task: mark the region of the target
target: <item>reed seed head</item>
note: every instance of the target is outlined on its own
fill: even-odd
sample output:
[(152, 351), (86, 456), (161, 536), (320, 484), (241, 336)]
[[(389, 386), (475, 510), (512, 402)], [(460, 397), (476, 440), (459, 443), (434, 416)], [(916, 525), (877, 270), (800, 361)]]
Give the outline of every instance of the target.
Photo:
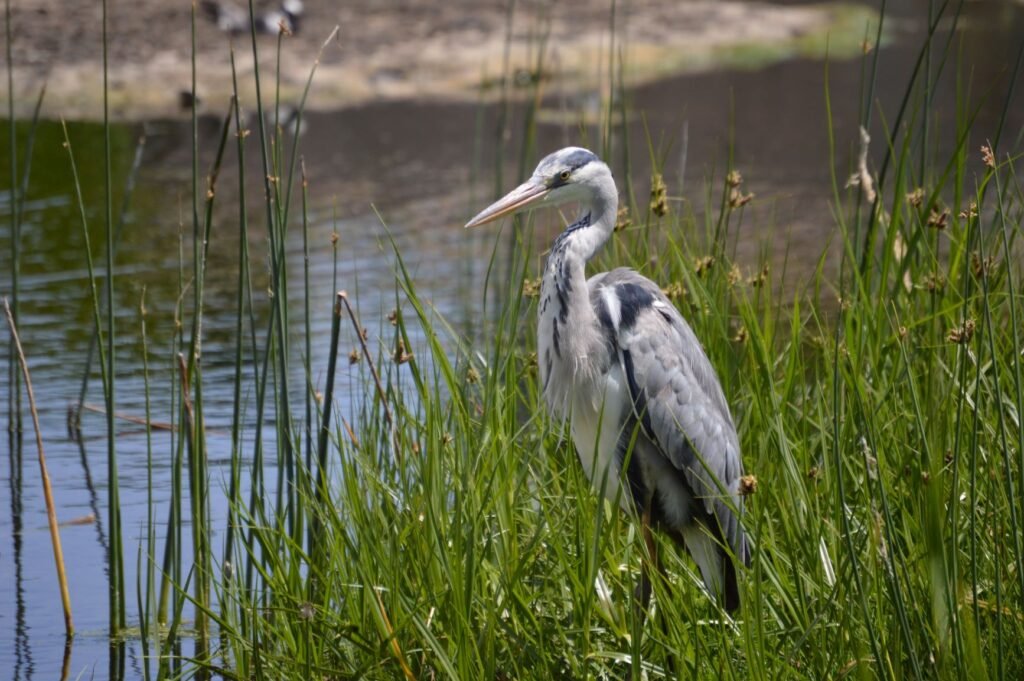
[(994, 153), (992, 147), (987, 144), (980, 147), (984, 165), (992, 169), (996, 169), (996, 163)]
[(927, 222), (928, 227), (938, 230), (943, 230), (947, 227), (949, 214), (949, 209), (944, 209), (940, 210), (936, 207), (931, 210)]
[(617, 232), (625, 230), (632, 226), (632, 221), (629, 215), (629, 206), (624, 206), (618, 210), (616, 222), (613, 230)]
[(695, 271), (698, 276), (702, 276), (711, 270), (715, 263), (715, 259), (714, 256), (709, 255), (696, 259), (694, 265)]
[(661, 173), (655, 173), (652, 178), (652, 184), (650, 194), (650, 209), (657, 217), (663, 217), (668, 214), (667, 195), (667, 188)]
[(947, 335), (947, 341), (956, 344), (966, 344), (970, 342), (974, 334), (976, 327), (976, 321), (972, 318), (968, 318), (961, 326), (950, 329)]

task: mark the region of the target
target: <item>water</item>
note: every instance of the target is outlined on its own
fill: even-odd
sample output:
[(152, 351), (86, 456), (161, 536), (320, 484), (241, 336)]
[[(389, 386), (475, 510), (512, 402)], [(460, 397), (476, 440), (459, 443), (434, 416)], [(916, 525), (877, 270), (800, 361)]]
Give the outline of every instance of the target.
[[(78, 635), (65, 661), (60, 607), (31, 431), (27, 432), (20, 466), (8, 441), (0, 479), (0, 660), (12, 679), (55, 679), (65, 665), (71, 677), (107, 677), (106, 479), (104, 422), (100, 414), (85, 412), (81, 444), (66, 437), (67, 409), (76, 399), (92, 328), (82, 236), (59, 124), (45, 121), (38, 132), (23, 232), (20, 329), (30, 364), (60, 521), (96, 518), (61, 530)], [(332, 232), (339, 234), (338, 284), (357, 297), (364, 322), (373, 330), (388, 331), (384, 316), (394, 306), (393, 257), (375, 207), (385, 220), (423, 293), (461, 332), (471, 334), (478, 321), (483, 268), (498, 236), (495, 230), (462, 231), (461, 224), (493, 196), (495, 108), (408, 102), (371, 105), (347, 111), (310, 114), (301, 144), (310, 173), (313, 379), (323, 386), (332, 295)], [(750, 71), (717, 71), (681, 76), (632, 90), (629, 135), (637, 197), (644, 198), (649, 175), (643, 119), (657, 146), (669, 149), (665, 165), (669, 189), (701, 217), (705, 180), (722, 176), (731, 144), (736, 165), (757, 197), (744, 219), (736, 249), (739, 262), (752, 268), (763, 254), (776, 264), (786, 257), (787, 279), (795, 284), (814, 267), (825, 243), (834, 238), (822, 61), (793, 60)], [(190, 257), (190, 215), (190, 128), (186, 122), (146, 123), (147, 146), (118, 256), (115, 305), (118, 327), (118, 412), (142, 416), (139, 311), (144, 292), (153, 371), (153, 419), (170, 422), (169, 353), (179, 286), (179, 247)], [(237, 249), (238, 171), (231, 160), (221, 175), (207, 281), (203, 363), (214, 491), (226, 486), (233, 361)], [(1007, 69), (1024, 35), (1022, 9), (1010, 3), (972, 3), (962, 32), (964, 63), (979, 114), (969, 153), (993, 134), (1008, 83)], [(143, 537), (147, 489), (146, 438), (140, 427), (123, 420), (117, 430), (128, 589), (134, 593), (136, 552)], [(877, 95), (890, 121), (916, 57), (921, 27), (908, 17), (922, 16), (919, 4), (908, 3), (883, 54)], [(861, 65), (857, 60), (829, 65), (841, 184), (855, 152)], [(102, 240), (102, 137), (98, 125), (71, 124), (70, 133), (83, 181), (96, 253)], [(250, 238), (256, 297), (266, 296), (266, 253), (257, 148), (248, 146)], [(170, 436), (160, 430), (153, 433), (154, 502), (159, 519), (166, 513), (171, 465)], [(580, 141), (574, 116), (560, 118), (557, 97), (538, 131), (538, 151)], [(114, 127), (115, 179), (126, 176), (140, 126)], [(956, 103), (952, 88), (943, 89), (931, 112), (937, 130), (950, 132)], [(9, 195), (0, 196), (0, 273), (10, 271)], [(294, 229), (286, 257), (294, 284), (302, 274), (302, 244)], [(524, 109), (516, 106), (509, 126), (508, 157), (516, 158)], [(1008, 142), (1021, 135), (1024, 105), (1018, 96), (1004, 136)], [(358, 389), (343, 354), (338, 374), (342, 397)], [(215, 147), (217, 120), (201, 120), (201, 147)], [(126, 676), (140, 677), (138, 644), (129, 643)], [(884, 142), (882, 127), (875, 126), (872, 158), (880, 160)], [(102, 404), (98, 376), (93, 377), (87, 403)], [(292, 325), (301, 325), (302, 300), (291, 300)], [(224, 518), (222, 495), (214, 494), (214, 518)], [(509, 188), (516, 179), (510, 163), (502, 185)], [(342, 340), (342, 353), (356, 346), (349, 333)], [(7, 371), (0, 379), (6, 414)], [(262, 339), (268, 320), (258, 317), (256, 327)], [(136, 621), (134, 597), (128, 598), (129, 619)], [(212, 537), (219, 556), (223, 535)], [(948, 150), (952, 132), (939, 140)]]

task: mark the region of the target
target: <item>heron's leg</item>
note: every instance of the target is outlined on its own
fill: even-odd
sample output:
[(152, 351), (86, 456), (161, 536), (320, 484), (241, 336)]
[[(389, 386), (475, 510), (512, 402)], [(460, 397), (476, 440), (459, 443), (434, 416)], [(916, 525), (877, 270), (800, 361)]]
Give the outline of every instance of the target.
[[(651, 505), (649, 500), (641, 517), (641, 528), (646, 550), (646, 555), (642, 560), (641, 580), (637, 587), (635, 595), (635, 601), (638, 605), (639, 629), (642, 630), (649, 608), (652, 591), (651, 571), (652, 567), (661, 576), (663, 587), (668, 588), (667, 574), (659, 556), (658, 547), (653, 534), (650, 509)], [(668, 651), (666, 661), (666, 669), (673, 678), (676, 674), (676, 665), (674, 653)], [(662, 622), (662, 627), (668, 632), (664, 609), (659, 609), (659, 616)]]
[(642, 625), (648, 611), (652, 592), (652, 585), (650, 575), (650, 568), (652, 564), (660, 567), (657, 551), (657, 545), (654, 538), (651, 526), (651, 520), (650, 503), (647, 503), (641, 517), (641, 528), (647, 554), (642, 558), (641, 580), (635, 593), (635, 602), (639, 604), (641, 621)]

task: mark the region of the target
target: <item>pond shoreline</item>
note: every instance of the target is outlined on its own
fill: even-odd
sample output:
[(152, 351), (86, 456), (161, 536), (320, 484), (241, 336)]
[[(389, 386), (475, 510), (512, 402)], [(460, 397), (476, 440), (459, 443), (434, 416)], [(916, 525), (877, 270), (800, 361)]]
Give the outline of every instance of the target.
[[(614, 18), (615, 46), (611, 47), (612, 16), (607, 6), (596, 8), (582, 0), (517, 5), (510, 19), (504, 6), (461, 0), (439, 6), (419, 0), (381, 4), (363, 0), (338, 7), (328, 0), (307, 0), (295, 34), (283, 36), (279, 64), (276, 58), (277, 35), (260, 35), (257, 44), (266, 97), (279, 67), (281, 100), (297, 104), (321, 45), (323, 50), (308, 105), (312, 110), (334, 110), (381, 100), (430, 99), (470, 101), (499, 97), (504, 73), (513, 73), (512, 93), (531, 94), (539, 46), (545, 44), (543, 77), (561, 92), (589, 94), (608, 86), (609, 49), (622, 50), (627, 84), (636, 85), (673, 75), (724, 66), (753, 67), (788, 58), (821, 56), (827, 48), (835, 56), (856, 53), (875, 14), (869, 7), (853, 4), (776, 5), (762, 2), (722, 2), (703, 0), (682, 4), (664, 0), (637, 2)], [(94, 120), (102, 119), (102, 8), (47, 0), (26, 0), (11, 8), (14, 110), (16, 118), (30, 117), (44, 83), (43, 117)], [(189, 115), (183, 104), (192, 82), (190, 8), (184, 3), (169, 7), (158, 0), (139, 0), (128, 10), (112, 0), (108, 6), (109, 113), (116, 121), (179, 118)], [(215, 114), (224, 110), (232, 90), (230, 52), (233, 41), (242, 101), (254, 101), (254, 54), (247, 34), (232, 37), (196, 8), (196, 80), (201, 109)], [(7, 111), (9, 93), (4, 87), (0, 105)], [(324, 44), (336, 24), (338, 37)], [(275, 7), (256, 3), (258, 13)]]

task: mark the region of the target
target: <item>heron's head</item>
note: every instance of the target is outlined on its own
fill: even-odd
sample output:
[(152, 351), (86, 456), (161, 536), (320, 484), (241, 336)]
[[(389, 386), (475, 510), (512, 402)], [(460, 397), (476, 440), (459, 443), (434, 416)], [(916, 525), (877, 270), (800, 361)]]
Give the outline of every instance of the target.
[(481, 212), (466, 224), (467, 228), (486, 224), (506, 215), (544, 205), (555, 205), (570, 201), (588, 200), (596, 194), (605, 183), (614, 187), (609, 168), (591, 151), (578, 147), (567, 147), (545, 157), (538, 165), (529, 179)]

